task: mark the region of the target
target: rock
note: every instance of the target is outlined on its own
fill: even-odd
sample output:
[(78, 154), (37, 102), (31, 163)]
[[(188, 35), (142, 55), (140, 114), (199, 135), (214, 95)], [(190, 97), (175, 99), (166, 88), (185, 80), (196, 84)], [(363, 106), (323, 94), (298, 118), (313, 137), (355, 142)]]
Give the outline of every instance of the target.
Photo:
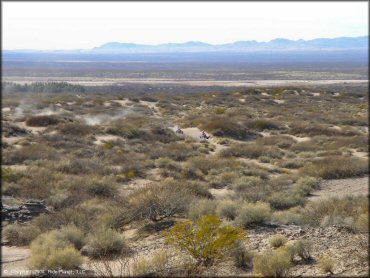
[(37, 216), (43, 213), (48, 213), (49, 211), (48, 209), (42, 200), (27, 200), (27, 201), (23, 203), (18, 206), (12, 206), (2, 205), (1, 209), (2, 213), (1, 218), (2, 221), (7, 221), (11, 223), (16, 222), (25, 223), (23, 222), (28, 222), (33, 219), (32, 218)]

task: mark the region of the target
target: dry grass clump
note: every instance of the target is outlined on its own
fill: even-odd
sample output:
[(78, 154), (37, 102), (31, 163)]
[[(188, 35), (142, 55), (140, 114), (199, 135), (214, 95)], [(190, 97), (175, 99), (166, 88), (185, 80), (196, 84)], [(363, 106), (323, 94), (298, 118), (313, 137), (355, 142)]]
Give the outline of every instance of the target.
[(185, 166), (184, 169), (184, 174), (189, 177), (191, 177), (191, 174), (194, 173), (197, 175), (197, 171), (200, 172), (200, 175), (206, 175), (212, 170), (220, 170), (228, 168), (238, 167), (242, 164), (241, 163), (235, 160), (216, 157), (212, 157), (196, 156), (197, 157), (192, 157), (187, 161)]
[(183, 161), (190, 157), (194, 156), (199, 155), (199, 152), (196, 147), (190, 144), (182, 143), (178, 143), (172, 142), (172, 143), (161, 145), (148, 151), (151, 158), (156, 159), (156, 158), (165, 157), (178, 161)]
[(305, 204), (306, 201), (304, 197), (293, 191), (289, 191), (287, 192), (273, 192), (267, 199), (267, 200), (270, 204), (272, 208), (279, 210), (287, 209), (293, 207)]
[(333, 128), (328, 127), (330, 126), (319, 124), (315, 124), (297, 123), (293, 123), (290, 127), (290, 133), (296, 135), (309, 136), (311, 137), (320, 135), (331, 136), (352, 136), (357, 135), (360, 133), (359, 132), (353, 129), (345, 129), (341, 130)]
[(60, 269), (75, 269), (79, 267), (82, 263), (83, 259), (80, 253), (75, 249), (71, 243), (66, 240), (61, 239), (58, 235), (58, 231), (52, 231), (40, 235), (32, 242), (31, 247), (32, 256), (31, 257), (31, 266), (35, 269), (49, 269), (53, 270)]
[(171, 269), (173, 266), (172, 257), (167, 250), (160, 250), (153, 254), (151, 258), (141, 257), (134, 261), (132, 268), (132, 276), (150, 276), (155, 274), (158, 275), (164, 275), (166, 276), (171, 274)]
[(349, 157), (331, 156), (333, 157), (326, 157), (322, 159), (313, 162), (305, 166), (300, 170), (302, 174), (313, 176), (317, 176), (326, 179), (334, 179), (347, 178), (351, 177), (360, 176), (368, 173), (368, 161), (358, 158)]
[(278, 248), (286, 244), (284, 243), (287, 243), (288, 239), (287, 240), (286, 236), (279, 234), (272, 236), (269, 241), (271, 246), (271, 247)]
[(54, 116), (50, 116), (43, 115), (39, 116), (32, 116), (27, 118), (25, 122), (25, 123), (27, 126), (36, 127), (45, 127), (51, 125), (55, 125), (59, 123), (59, 120)]
[(16, 223), (14, 224), (10, 224), (4, 227), (3, 232), (3, 236), (8, 240), (11, 245), (18, 246), (25, 246), (30, 244), (32, 240), (34, 240), (41, 232), (41, 231), (38, 227), (31, 225), (23, 225)]
[(248, 269), (252, 267), (253, 263), (253, 254), (245, 248), (245, 246), (239, 242), (233, 250), (232, 252), (232, 256), (234, 263), (235, 266), (242, 269)]

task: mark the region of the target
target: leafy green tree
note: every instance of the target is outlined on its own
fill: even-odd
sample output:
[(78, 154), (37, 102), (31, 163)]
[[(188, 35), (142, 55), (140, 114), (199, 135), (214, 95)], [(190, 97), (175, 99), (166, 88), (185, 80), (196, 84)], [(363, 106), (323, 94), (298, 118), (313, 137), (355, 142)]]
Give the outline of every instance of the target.
[(183, 251), (187, 252), (196, 262), (196, 266), (211, 266), (225, 259), (235, 247), (238, 242), (246, 239), (246, 232), (241, 228), (234, 228), (230, 226), (222, 226), (221, 221), (218, 217), (211, 215), (206, 215), (193, 222), (189, 220), (177, 223), (171, 230), (165, 232), (166, 238), (166, 243), (174, 246)]

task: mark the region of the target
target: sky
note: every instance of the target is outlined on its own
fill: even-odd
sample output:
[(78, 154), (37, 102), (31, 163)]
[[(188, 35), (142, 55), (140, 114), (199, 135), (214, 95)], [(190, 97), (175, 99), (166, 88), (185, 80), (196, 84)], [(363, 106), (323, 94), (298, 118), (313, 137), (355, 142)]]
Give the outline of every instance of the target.
[(66, 49), (89, 49), (110, 42), (129, 42), (147, 44), (156, 44), (172, 42), (200, 41), (215, 44), (229, 43), (237, 41), (247, 40), (268, 41), (276, 38), (299, 39), (330, 38), (345, 36), (351, 37), (368, 35), (368, 1), (356, 2), (351, 2), (208, 2), (103, 2), (2, 2), (2, 49), (41, 49), (45, 50)]

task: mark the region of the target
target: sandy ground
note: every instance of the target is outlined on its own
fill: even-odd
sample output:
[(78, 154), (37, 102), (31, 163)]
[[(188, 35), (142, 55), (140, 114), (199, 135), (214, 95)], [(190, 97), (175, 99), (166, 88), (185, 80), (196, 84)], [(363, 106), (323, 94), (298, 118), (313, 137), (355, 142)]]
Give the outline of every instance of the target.
[(277, 86), (289, 86), (312, 85), (347, 84), (367, 84), (369, 80), (355, 80), (351, 79), (341, 80), (210, 80), (170, 79), (144, 78), (146, 79), (124, 78), (93, 78), (85, 77), (87, 78), (79, 77), (55, 77), (51, 78), (45, 77), (39, 77), (35, 78), (29, 77), (8, 77), (3, 81), (9, 81), (21, 84), (30, 83), (38, 81), (41, 82), (51, 81), (59, 82), (61, 81), (73, 84), (96, 86), (120, 84), (154, 84), (152, 85), (166, 84), (200, 86), (213, 86), (236, 87)]
[(27, 273), (29, 261), (29, 258), (31, 254), (30, 249), (18, 247), (14, 247), (2, 246), (1, 249), (1, 261), (2, 267), (1, 276), (23, 276)]
[(309, 199), (310, 200), (316, 200), (324, 198), (337, 197), (341, 198), (350, 195), (369, 195), (369, 177), (363, 177), (361, 178), (338, 179), (336, 180), (326, 180), (321, 183), (321, 189), (313, 192)]

